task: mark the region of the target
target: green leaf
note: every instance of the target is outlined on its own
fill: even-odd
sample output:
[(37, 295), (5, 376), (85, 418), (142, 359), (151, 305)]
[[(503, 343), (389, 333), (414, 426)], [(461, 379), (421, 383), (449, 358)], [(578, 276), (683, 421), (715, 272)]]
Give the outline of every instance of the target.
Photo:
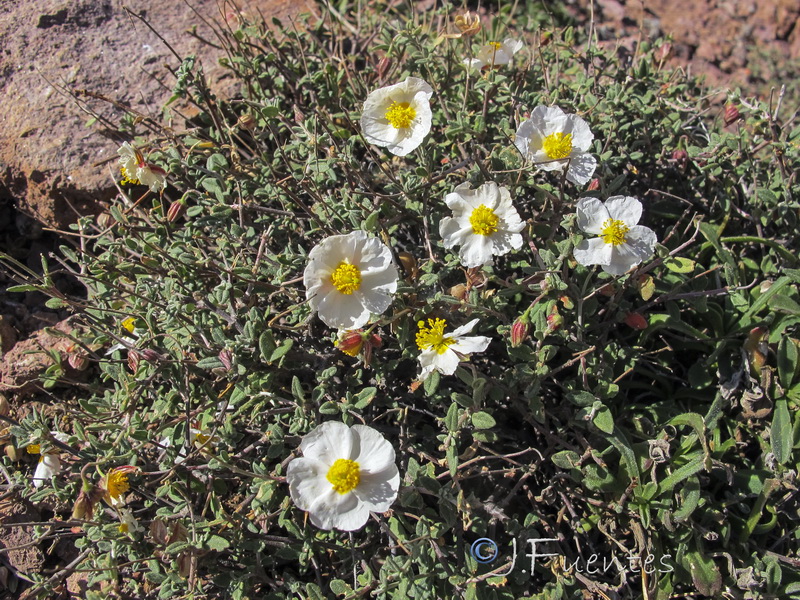
[(599, 429), (603, 432), (610, 435), (614, 432), (614, 426), (615, 428), (613, 417), (610, 410), (602, 404), (596, 412), (592, 422)]
[(568, 470), (575, 468), (580, 460), (580, 455), (573, 451), (569, 450), (565, 450), (556, 453), (551, 456), (551, 461), (557, 466), (563, 469)]
[(230, 547), (230, 542), (225, 538), (218, 535), (212, 535), (206, 542), (206, 544), (211, 550), (222, 551)]
[(366, 387), (359, 392), (356, 396), (356, 400), (355, 404), (356, 408), (360, 409), (364, 408), (370, 404), (377, 394), (377, 387)]
[(431, 396), (435, 393), (440, 381), (440, 376), (439, 372), (434, 370), (424, 381), (423, 386), (426, 396)]
[(780, 381), (782, 386), (787, 389), (793, 386), (798, 366), (798, 346), (796, 340), (784, 335), (780, 340), (777, 352), (777, 364)]
[(265, 330), (259, 338), (259, 348), (261, 355), (264, 360), (269, 362), (272, 355), (275, 350), (276, 345), (270, 330)]
[(299, 378), (295, 375), (292, 379), (291, 388), (293, 397), (300, 403), (304, 403), (305, 399), (303, 389)]
[(687, 258), (679, 257), (671, 257), (664, 261), (664, 265), (671, 271), (678, 273), (692, 273), (695, 267), (695, 261)]
[(69, 304), (63, 300), (59, 298), (50, 298), (44, 303), (48, 308), (55, 309), (59, 309), (67, 307)]
[(272, 363), (278, 360), (282, 357), (287, 354), (292, 347), (294, 343), (292, 339), (285, 339), (282, 345), (275, 349), (271, 355), (268, 362)]
[(685, 561), (689, 563), (689, 570), (691, 574), (694, 585), (698, 592), (704, 595), (713, 597), (721, 590), (722, 582), (721, 575), (716, 565), (712, 559), (704, 557), (700, 553), (695, 551), (686, 555)]
[(778, 463), (782, 465), (790, 458), (793, 444), (793, 431), (791, 418), (788, 409), (786, 398), (776, 399), (770, 435), (770, 442), (772, 450)]
[(636, 456), (631, 446), (629, 441), (622, 430), (615, 426), (612, 434), (604, 436), (620, 453), (626, 466), (627, 473), (631, 479), (635, 478), (639, 479), (641, 477), (637, 461)]
[(453, 432), (458, 429), (458, 420), (459, 408), (457, 403), (453, 402), (450, 406), (446, 415), (444, 419), (444, 423), (447, 430)]
[(473, 426), (477, 429), (488, 429), (492, 428), (496, 426), (496, 421), (490, 414), (486, 412), (480, 411), (472, 414), (471, 419)]
[(209, 357), (199, 360), (196, 364), (197, 368), (212, 370), (210, 369), (221, 368), (225, 367), (222, 362), (218, 357), (214, 356), (215, 357)]
[(659, 489), (662, 494), (669, 491), (679, 483), (687, 479), (693, 475), (704, 469), (704, 456), (698, 453), (692, 460), (674, 471), (659, 483)]
[(800, 304), (788, 296), (781, 294), (777, 294), (771, 298), (769, 305), (772, 310), (788, 313), (794, 315), (800, 315)]

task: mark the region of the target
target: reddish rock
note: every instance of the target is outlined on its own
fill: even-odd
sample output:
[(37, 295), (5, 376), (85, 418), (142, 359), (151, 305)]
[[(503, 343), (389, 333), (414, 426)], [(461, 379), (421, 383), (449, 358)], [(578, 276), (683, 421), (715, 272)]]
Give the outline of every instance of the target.
[[(34, 334), (31, 338), (19, 342), (5, 355), (0, 363), (0, 392), (15, 395), (19, 397), (32, 393), (38, 388), (38, 379), (54, 362), (47, 352), (55, 350), (61, 354), (62, 362), (67, 375), (77, 375), (77, 372), (69, 368), (67, 361), (67, 349), (73, 344), (69, 339), (42, 329)], [(73, 328), (68, 319), (55, 325), (54, 329), (68, 333), (72, 332)]]
[[(21, 210), (28, 212), (44, 223), (64, 229), (77, 215), (98, 210), (98, 203), (115, 194), (116, 150), (123, 139), (100, 120), (87, 127), (88, 115), (68, 93), (79, 94), (79, 103), (116, 123), (122, 113), (109, 104), (82, 94), (82, 90), (103, 95), (157, 119), (162, 105), (170, 96), (174, 79), (165, 66), (175, 69), (180, 63), (144, 24), (124, 13), (121, 0), (0, 0), (0, 57), (0, 93), (5, 101), (0, 104), (0, 184), (15, 198)], [(221, 52), (185, 33), (195, 24), (199, 35), (215, 42), (213, 31), (201, 21), (224, 18), (235, 21), (235, 12), (220, 15), (220, 6), (233, 6), (213, 0), (195, 0), (196, 15), (186, 3), (143, 0), (128, 5), (141, 12), (182, 57), (197, 53), (212, 84), (227, 73), (216, 64)], [(311, 12), (314, 3), (309, 0), (247, 0), (238, 3), (246, 14), (287, 20), (301, 11)]]
[[(5, 558), (14, 570), (27, 575), (40, 572), (44, 562), (44, 556), (37, 544), (29, 545), (35, 538), (32, 524), (27, 526), (5, 527), (0, 527), (0, 548), (11, 549), (4, 553)], [(19, 497), (15, 494), (0, 501), (0, 524), (6, 525), (35, 522), (41, 519), (39, 512), (34, 506)]]

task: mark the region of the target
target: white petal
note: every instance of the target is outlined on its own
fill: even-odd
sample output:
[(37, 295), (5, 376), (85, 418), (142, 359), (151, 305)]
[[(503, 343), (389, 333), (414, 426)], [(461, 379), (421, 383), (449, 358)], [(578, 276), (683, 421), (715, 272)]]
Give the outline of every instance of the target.
[(457, 218), (445, 217), (440, 223), (440, 236), (442, 237), (445, 248), (450, 249), (457, 245), (463, 244), (469, 236), (473, 234), (472, 227), (468, 225), (464, 227)]
[(300, 446), (304, 457), (315, 459), (329, 466), (339, 459), (352, 459), (354, 440), (349, 427), (340, 421), (326, 421), (304, 436)]
[(364, 505), (370, 511), (381, 513), (387, 511), (396, 499), (398, 494), (400, 477), (396, 465), (392, 463), (388, 468), (376, 473), (362, 473), (359, 485), (352, 492)]
[(652, 255), (657, 240), (654, 232), (650, 229), (646, 227), (637, 225), (631, 228), (626, 235), (626, 242), (615, 248), (619, 253), (631, 257), (625, 259), (631, 262), (631, 266), (638, 264), (648, 258)]
[(469, 337), (464, 337), (459, 339), (449, 347), (454, 351), (464, 355), (469, 355), (473, 353), (485, 351), (491, 341), (491, 338), (484, 336), (473, 336)]
[(334, 527), (346, 531), (353, 531), (363, 526), (369, 518), (369, 512), (365, 505), (352, 493), (340, 494), (331, 487), (329, 491), (317, 497), (308, 511), (310, 522), (321, 529), (328, 530)]
[(455, 329), (448, 337), (458, 338), (466, 335), (472, 332), (475, 326), (479, 321), (479, 319), (473, 319), (467, 323)]
[(577, 223), (580, 229), (587, 233), (598, 235), (602, 232), (604, 223), (610, 218), (607, 208), (599, 199), (591, 197), (582, 197), (578, 202), (576, 206), (577, 218)]
[(355, 425), (350, 428), (353, 435), (354, 441), (353, 460), (359, 463), (361, 470), (373, 473), (379, 473), (395, 465), (395, 452), (391, 443), (387, 440), (376, 430), (371, 427), (363, 425)]
[[(370, 143), (380, 147), (386, 147), (390, 145), (395, 145), (402, 136), (402, 132), (386, 121), (384, 116), (380, 116), (373, 114), (365, 114), (362, 116), (361, 123), (362, 132), (366, 140)], [(385, 108), (382, 115), (386, 112)]]
[(472, 69), (479, 70), (483, 68), (484, 64), (480, 59), (474, 58), (472, 59), (463, 59), (463, 63), (468, 69)]
[(136, 176), (140, 183), (150, 188), (153, 193), (158, 192), (166, 188), (166, 177), (162, 174), (154, 171), (147, 167), (140, 167), (136, 172)]
[(467, 237), (461, 248), (459, 253), (461, 264), (469, 268), (476, 267), (492, 262), (492, 242), (490, 236), (486, 236), (479, 234), (474, 234)]
[(50, 480), (55, 475), (61, 471), (61, 462), (59, 456), (56, 454), (44, 454), (40, 459), (33, 475), (33, 485), (38, 488), (42, 487), (43, 483)]
[(567, 180), (579, 185), (584, 185), (590, 180), (597, 166), (597, 161), (593, 155), (586, 153), (582, 153), (570, 156), (569, 166), (567, 173)]
[(429, 100), (433, 94), (433, 90), (431, 86), (421, 78), (413, 77), (409, 77), (398, 86), (404, 86), (405, 92), (413, 96), (420, 94)]
[(369, 319), (369, 315), (373, 314), (378, 315), (386, 311), (392, 303), (392, 297), (378, 290), (365, 289), (364, 291), (358, 291), (353, 295), (359, 297), (359, 301), (368, 314), (367, 322)]
[(524, 47), (524, 43), (520, 40), (516, 40), (513, 38), (506, 38), (503, 42), (504, 49), (510, 54), (514, 55)]
[(580, 264), (586, 266), (598, 264), (601, 265), (610, 265), (612, 258), (612, 251), (613, 245), (605, 243), (603, 239), (599, 237), (581, 241), (578, 246), (574, 248), (573, 255), (576, 261)]
[(627, 227), (631, 228), (638, 224), (641, 217), (643, 208), (641, 202), (636, 198), (624, 196), (616, 196), (608, 198), (605, 205), (611, 219), (622, 221)]
[(547, 106), (539, 105), (531, 113), (531, 119), (544, 137), (557, 132), (563, 132), (565, 128), (567, 116), (561, 109), (555, 106)]
[(370, 312), (361, 302), (363, 295), (358, 292), (348, 295), (334, 290), (321, 298), (317, 307), (318, 316), (327, 326), (338, 329), (357, 329), (368, 323), (370, 316)]
[(589, 148), (594, 137), (587, 123), (580, 117), (574, 114), (567, 114), (564, 122), (565, 125), (563, 133), (572, 135), (572, 146), (585, 153)]
[[(523, 239), (519, 233), (510, 232), (501, 230), (491, 236), (492, 246), (492, 253), (496, 256), (501, 256), (506, 254), (512, 250), (516, 250), (522, 247)], [(525, 226), (522, 224), (519, 229)]]
[(318, 460), (306, 457), (292, 459), (287, 468), (287, 481), (289, 485), (290, 495), (295, 505), (302, 510), (308, 511), (318, 498), (332, 489), (332, 484), (327, 480), (326, 475), (331, 466), (324, 464)]
[(541, 137), (540, 132), (535, 126), (533, 120), (527, 119), (520, 124), (516, 133), (514, 143), (524, 158), (529, 159), (531, 154), (541, 147)]
[(452, 375), (455, 371), (460, 361), (460, 360), (456, 353), (449, 348), (444, 353), (440, 354), (433, 351), (436, 355), (433, 359), (433, 363), (436, 369), (443, 375)]

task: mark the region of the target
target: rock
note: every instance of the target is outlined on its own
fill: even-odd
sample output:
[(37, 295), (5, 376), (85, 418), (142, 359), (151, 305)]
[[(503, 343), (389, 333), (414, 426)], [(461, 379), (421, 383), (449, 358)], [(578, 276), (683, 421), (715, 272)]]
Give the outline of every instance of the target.
[[(0, 548), (17, 548), (4, 553), (5, 558), (14, 570), (24, 574), (39, 573), (44, 563), (44, 556), (37, 544), (24, 546), (34, 540), (33, 525), (15, 527), (0, 527)], [(14, 494), (0, 501), (0, 522), (4, 525), (40, 521), (41, 517), (38, 510), (28, 502)]]
[[(80, 374), (69, 368), (66, 358), (67, 350), (72, 343), (70, 339), (51, 333), (45, 328), (40, 330), (28, 339), (19, 342), (5, 355), (0, 363), (0, 392), (19, 397), (32, 393), (39, 387), (39, 378), (54, 362), (47, 351), (56, 351), (60, 353), (67, 376), (76, 376)], [(68, 333), (72, 332), (73, 328), (67, 319), (55, 325), (54, 329)]]
[[(171, 94), (170, 88), (174, 80), (165, 66), (175, 69), (180, 64), (153, 32), (138, 20), (127, 15), (120, 0), (3, 0), (0, 24), (0, 91), (5, 101), (0, 105), (0, 195), (12, 194), (21, 210), (34, 214), (39, 221), (64, 230), (80, 214), (97, 213), (101, 202), (115, 194), (114, 180), (119, 174), (115, 165), (116, 150), (124, 139), (100, 120), (87, 127), (89, 108), (116, 123), (122, 112), (107, 103), (82, 94), (76, 100), (65, 92), (79, 94), (83, 90), (104, 96), (154, 117)], [(237, 19), (232, 11), (220, 16), (220, 6), (233, 6), (216, 0), (194, 0), (195, 14), (187, 3), (143, 0), (129, 5), (144, 15), (181, 56), (198, 54), (213, 85), (227, 72), (216, 64), (221, 52), (185, 33), (196, 23), (198, 35), (214, 41), (214, 33), (201, 20)], [(302, 11), (313, 12), (312, 0), (247, 0), (238, 3), (246, 15), (275, 17), (286, 20)]]
[(17, 334), (15, 329), (10, 323), (11, 320), (6, 316), (0, 314), (0, 359), (9, 351), (13, 348), (17, 340)]

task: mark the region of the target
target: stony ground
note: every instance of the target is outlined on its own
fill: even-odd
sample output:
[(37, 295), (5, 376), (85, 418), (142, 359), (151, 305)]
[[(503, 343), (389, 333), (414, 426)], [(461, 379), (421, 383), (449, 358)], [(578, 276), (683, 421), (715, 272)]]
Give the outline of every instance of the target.
[[(0, 0), (0, 92), (6, 101), (0, 104), (0, 249), (35, 271), (40, 265), (40, 257), (62, 244), (63, 234), (78, 213), (97, 213), (115, 192), (114, 153), (122, 140), (103, 120), (116, 121), (122, 113), (117, 103), (158, 119), (179, 62), (165, 43), (181, 56), (195, 53), (203, 59), (212, 88), (221, 95), (236, 93), (226, 85), (225, 72), (215, 64), (220, 52), (202, 40), (215, 40), (214, 27), (228, 27), (238, 16), (216, 0), (194, 0), (190, 3), (143, 0), (134, 4), (164, 36), (163, 41), (141, 21), (126, 13), (118, 0)], [(668, 62), (705, 74), (714, 87), (740, 86), (744, 93), (767, 97), (780, 81), (790, 82), (800, 70), (800, 3), (793, 0), (607, 0), (574, 0), (569, 7), (583, 26), (592, 26), (603, 43), (620, 45), (620, 51), (634, 52), (641, 40), (668, 34), (674, 39)], [(45, 298), (39, 294), (11, 294), (4, 290), (12, 281), (0, 271), (0, 393), (8, 396), (12, 417), (19, 417), (34, 401), (46, 406), (53, 398), (33, 385), (50, 360), (41, 350), (57, 343), (43, 328), (58, 324), (67, 329), (66, 315), (44, 307)], [(28, 573), (46, 567), (43, 549), (25, 545), (31, 534), (28, 528), (0, 528), (0, 548), (24, 547), (3, 556), (8, 566), (0, 566), (0, 599), (10, 572)], [(301, 10), (316, 10), (312, 0), (252, 0), (238, 3), (247, 14), (290, 19)], [(43, 508), (5, 502), (0, 504), (1, 523), (37, 521)], [(174, 125), (180, 128), (182, 116), (192, 115), (190, 106), (174, 112)], [(80, 293), (67, 278), (56, 280), (65, 292)], [(69, 557), (51, 555), (48, 560), (65, 560)], [(86, 123), (92, 114), (100, 117), (90, 125)], [(197, 23), (195, 36), (186, 32)]]

